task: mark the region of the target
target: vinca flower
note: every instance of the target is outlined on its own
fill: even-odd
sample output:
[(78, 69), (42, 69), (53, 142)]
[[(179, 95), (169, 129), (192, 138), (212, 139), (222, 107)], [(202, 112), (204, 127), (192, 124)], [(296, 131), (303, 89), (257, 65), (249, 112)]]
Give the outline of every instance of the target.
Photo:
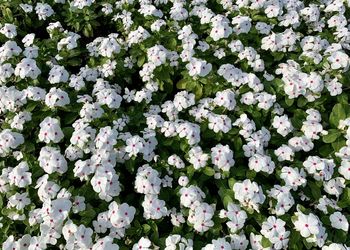
[(82, 249), (103, 250), (125, 249), (174, 250), (314, 249), (335, 250), (349, 250), (350, 164), (350, 98), (349, 91), (350, 48), (349, 1), (289, 1), (176, 0), (136, 1), (56, 0), (26, 1), (0, 1), (0, 248), (6, 250)]

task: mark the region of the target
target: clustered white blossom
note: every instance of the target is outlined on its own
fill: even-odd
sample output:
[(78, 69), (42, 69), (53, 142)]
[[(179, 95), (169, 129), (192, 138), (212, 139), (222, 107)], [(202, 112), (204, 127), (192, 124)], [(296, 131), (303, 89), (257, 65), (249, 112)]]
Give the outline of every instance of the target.
[(24, 1), (0, 1), (0, 244), (2, 250), (85, 249), (99, 250), (138, 249), (192, 250), (273, 249), (302, 249), (343, 250), (350, 249), (349, 227), (350, 213), (350, 108), (349, 104), (350, 60), (350, 1), (331, 0), (311, 1), (287, 0), (190, 0), (131, 0), (111, 1), (84, 0)]

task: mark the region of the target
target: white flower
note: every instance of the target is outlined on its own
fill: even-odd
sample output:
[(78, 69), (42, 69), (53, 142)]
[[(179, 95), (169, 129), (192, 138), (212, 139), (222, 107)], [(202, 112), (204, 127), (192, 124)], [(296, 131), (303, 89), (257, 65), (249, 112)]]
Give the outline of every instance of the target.
[(315, 235), (319, 233), (320, 228), (319, 224), (320, 224), (319, 220), (315, 215), (311, 213), (308, 215), (304, 214), (299, 212), (298, 214), (297, 212), (297, 219), (294, 223), (293, 221), (296, 230), (299, 231), (302, 237), (306, 238), (312, 235)]
[(332, 179), (331, 179), (327, 182), (325, 182), (323, 183), (324, 189), (326, 192), (332, 195), (334, 195), (338, 197), (342, 194), (343, 190), (345, 187), (345, 179), (341, 177), (337, 177)]
[(215, 17), (211, 19), (212, 24), (212, 28), (210, 32), (210, 37), (212, 37), (214, 41), (217, 41), (223, 38), (227, 38), (232, 32), (232, 27), (229, 26), (229, 20), (225, 17), (222, 15), (216, 15)]
[(81, 248), (88, 248), (92, 246), (92, 237), (93, 231), (92, 229), (88, 227), (88, 228), (83, 225), (80, 225), (77, 229), (74, 235), (77, 241), (77, 245)]
[(212, 220), (212, 218), (214, 214), (214, 207), (204, 202), (199, 204), (193, 209), (191, 209), (189, 214), (188, 221), (192, 224), (193, 224), (194, 229), (199, 232), (204, 232), (208, 231), (212, 226), (213, 228), (214, 223)]
[(158, 199), (157, 195), (153, 195), (147, 194), (146, 193), (144, 201), (142, 202), (142, 206), (144, 209), (144, 213), (143, 215), (145, 219), (159, 219), (167, 215), (167, 209), (165, 205), (165, 201), (163, 200)]
[(69, 77), (69, 74), (67, 70), (62, 66), (58, 65), (54, 65), (51, 69), (49, 73), (48, 81), (52, 84), (54, 84), (62, 82), (67, 82)]
[(213, 239), (211, 244), (207, 244), (206, 246), (201, 249), (203, 250), (213, 250), (218, 249), (227, 250), (231, 250), (232, 248), (230, 244), (223, 238), (219, 238), (219, 239), (214, 240)]
[(10, 63), (6, 63), (1, 65), (0, 66), (0, 83), (2, 83), (6, 82), (8, 78), (9, 78), (13, 75), (14, 71), (14, 69), (13, 69), (11, 64)]
[(287, 145), (283, 144), (283, 145), (279, 147), (279, 148), (274, 151), (275, 155), (277, 156), (279, 161), (292, 161), (294, 156), (294, 152), (292, 148)]
[(275, 165), (274, 163), (269, 156), (265, 155), (258, 154), (254, 154), (253, 156), (249, 158), (249, 164), (248, 162), (249, 169), (253, 170), (256, 172), (264, 171), (270, 174), (272, 173), (275, 167)]
[(72, 206), (72, 204), (70, 200), (66, 198), (57, 198), (59, 199), (52, 200), (44, 205), (45, 209), (47, 205), (49, 207), (47, 211), (49, 211), (49, 216), (47, 217), (45, 216), (43, 221), (48, 220), (56, 222), (57, 222), (65, 220), (67, 218)]
[(29, 4), (19, 4), (19, 6), (25, 11), (23, 12), (29, 13), (33, 11), (33, 6)]
[(224, 115), (217, 115), (213, 113), (212, 113), (208, 115), (209, 119), (209, 122), (208, 127), (216, 133), (220, 132), (227, 133), (231, 130), (232, 126), (231, 124), (232, 124), (231, 120), (228, 116)]
[(36, 13), (38, 16), (39, 20), (46, 20), (46, 19), (54, 14), (54, 12), (52, 8), (49, 4), (43, 3), (37, 3), (35, 9)]
[(129, 227), (129, 226), (133, 220), (136, 210), (135, 208), (125, 203), (118, 205), (114, 200), (109, 206), (108, 216), (113, 227), (120, 228), (125, 228)]
[(75, 213), (79, 213), (77, 212), (84, 211), (86, 209), (85, 198), (86, 197), (80, 196), (76, 196), (74, 199), (72, 206), (72, 211)]
[(18, 210), (24, 209), (23, 208), (31, 203), (31, 201), (28, 197), (28, 193), (24, 192), (26, 193), (16, 193), (8, 198), (8, 204), (7, 206), (11, 208), (11, 207), (15, 207)]
[(286, 167), (283, 167), (280, 176), (280, 178), (284, 179), (286, 186), (292, 187), (295, 191), (298, 187), (298, 186), (306, 184), (306, 175), (304, 170), (302, 169), (288, 167), (284, 166)]
[(347, 219), (342, 213), (338, 212), (334, 212), (334, 213), (330, 215), (331, 226), (337, 229), (340, 229), (346, 231), (344, 232), (348, 232), (349, 224)]
[(184, 206), (189, 208), (194, 206), (201, 202), (204, 197), (205, 199), (205, 195), (201, 189), (196, 186), (192, 185), (188, 187), (182, 187), (179, 192), (181, 195), (180, 200), (180, 204)]
[(349, 56), (345, 53), (341, 51), (336, 51), (332, 53), (330, 57), (328, 57), (328, 61), (331, 63), (331, 67), (332, 69), (347, 68), (349, 65), (350, 60)]
[(195, 96), (193, 93), (189, 93), (186, 91), (181, 91), (176, 94), (174, 98), (174, 104), (175, 108), (179, 111), (181, 111), (188, 108), (189, 107), (195, 104)]
[(269, 216), (266, 221), (263, 222), (262, 226), (261, 233), (272, 242), (278, 241), (279, 238), (281, 234), (285, 232), (285, 227), (284, 227), (286, 223), (284, 221), (273, 216)]
[(339, 166), (338, 171), (345, 179), (350, 180), (350, 161), (347, 160), (343, 160), (341, 163), (340, 168)]
[(144, 165), (138, 169), (137, 174), (135, 181), (135, 187), (137, 191), (137, 192), (145, 194), (159, 194), (160, 190), (161, 180), (159, 177), (159, 172), (153, 169), (147, 164), (145, 165)]
[(234, 32), (238, 35), (242, 33), (248, 33), (251, 27), (251, 18), (248, 16), (237, 16), (233, 18), (232, 19), (232, 24), (234, 25), (233, 32)]
[(266, 110), (270, 109), (275, 102), (276, 100), (276, 96), (265, 92), (262, 92), (258, 94), (256, 98), (258, 101), (258, 107), (262, 109)]
[(11, 128), (14, 128), (19, 130), (23, 130), (23, 126), (25, 122), (30, 121), (32, 118), (32, 116), (30, 112), (19, 112), (13, 119), (11, 123)]
[(16, 28), (18, 28), (13, 24), (5, 23), (0, 30), (0, 33), (4, 35), (8, 38), (11, 39), (17, 36), (17, 32)]
[(171, 222), (174, 226), (178, 227), (182, 224), (185, 223), (185, 219), (183, 215), (181, 213), (173, 214), (173, 213), (169, 216), (171, 216)]
[(226, 218), (226, 217), (230, 220), (226, 223), (232, 234), (244, 227), (247, 216), (246, 212), (243, 210), (241, 210), (239, 206), (233, 203), (229, 203), (227, 206), (227, 211), (225, 210), (221, 210), (220, 213), (220, 217), (222, 218)]
[(216, 105), (222, 106), (226, 108), (231, 111), (232, 110), (234, 109), (236, 105), (235, 94), (232, 90), (228, 89), (216, 93), (216, 97), (215, 97), (214, 101)]
[(33, 79), (35, 79), (41, 74), (41, 70), (38, 67), (35, 60), (28, 58), (23, 58), (20, 63), (17, 64), (15, 69), (14, 73), (16, 76), (20, 76), (23, 79), (27, 77), (29, 77)]
[(132, 248), (132, 250), (151, 250), (151, 247), (150, 249), (152, 242), (150, 240), (144, 237), (143, 237), (137, 242), (139, 243), (134, 244)]
[(323, 250), (346, 250), (349, 248), (344, 245), (336, 243), (331, 243), (331, 244), (327, 246), (323, 246), (322, 249)]
[(46, 173), (50, 174), (54, 172), (57, 172), (61, 174), (65, 173), (67, 170), (67, 162), (64, 157), (60, 152), (60, 150), (52, 147), (46, 146), (42, 148), (41, 148), (38, 160), (39, 162), (40, 167), (42, 167)]
[(192, 58), (188, 64), (186, 66), (187, 70), (188, 69), (190, 77), (191, 76), (198, 76), (196, 75), (203, 77), (210, 73), (210, 72), (212, 69), (212, 64), (208, 63), (205, 61), (200, 59), (194, 58)]
[(22, 162), (19, 164), (14, 168), (12, 170), (9, 174), (8, 176), (9, 180), (9, 182), (11, 185), (15, 185), (18, 187), (23, 188), (31, 184), (32, 182), (32, 177), (31, 179), (32, 174), (29, 170), (28, 164), (26, 162)]
[(248, 178), (242, 182), (236, 182), (233, 187), (233, 190), (235, 195), (235, 199), (236, 199), (242, 203), (242, 205), (255, 210), (259, 212), (259, 206), (263, 203), (264, 203), (266, 197), (263, 193), (262, 188), (258, 186), (259, 185), (255, 182), (251, 182)]
[(184, 162), (182, 160), (178, 155), (174, 154), (174, 155), (169, 156), (168, 160), (168, 164), (173, 166), (177, 168), (184, 168), (185, 166)]
[(69, 98), (68, 93), (59, 88), (54, 87), (50, 89), (49, 93), (46, 94), (45, 99), (45, 104), (49, 107), (51, 108), (56, 107), (62, 107), (70, 103), (70, 99)]
[(126, 144), (125, 151), (129, 153), (129, 156), (136, 156), (140, 151), (141, 153), (144, 147), (144, 144), (141, 137), (137, 136), (134, 136), (126, 140)]
[(119, 246), (118, 245), (113, 243), (113, 238), (109, 236), (105, 236), (105, 237), (98, 240), (97, 241), (92, 247), (92, 250), (109, 250), (107, 249), (119, 250)]
[(5, 156), (10, 153), (11, 149), (15, 149), (16, 148), (20, 145), (24, 143), (24, 138), (22, 134), (16, 132), (12, 132), (12, 131), (8, 129), (5, 129), (0, 132), (0, 156)]
[(96, 1), (94, 0), (83, 0), (85, 1), (77, 0), (73, 0), (75, 1), (71, 2), (71, 7), (73, 8), (84, 9), (82, 8), (90, 6)]
[(193, 166), (196, 169), (198, 169), (206, 166), (207, 162), (209, 158), (208, 154), (203, 153), (201, 147), (197, 146), (190, 149), (188, 153), (189, 157), (189, 161)]
[(40, 237), (35, 236), (33, 237), (31, 237), (30, 242), (28, 249), (29, 250), (43, 250), (47, 248), (46, 242), (45, 242), (43, 238), (39, 236)]
[(249, 242), (244, 234), (234, 234), (230, 236), (231, 240), (230, 246), (231, 244), (232, 249), (237, 249), (242, 250), (246, 249), (249, 243)]
[(293, 127), (287, 115), (282, 115), (284, 116), (275, 116), (273, 120), (272, 126), (278, 130), (276, 131), (284, 137), (290, 133), (293, 129)]
[(98, 49), (100, 54), (105, 57), (111, 58), (113, 54), (113, 53), (118, 54), (120, 51), (121, 47), (114, 37), (110, 37), (108, 38), (104, 38), (101, 42)]
[(187, 186), (187, 185), (189, 182), (189, 180), (187, 176), (180, 176), (178, 180), (179, 185), (183, 187)]
[(39, 124), (40, 128), (39, 135), (39, 140), (49, 144), (52, 140), (52, 142), (57, 143), (63, 139), (64, 135), (60, 127), (60, 123), (57, 119), (49, 117), (47, 117)]

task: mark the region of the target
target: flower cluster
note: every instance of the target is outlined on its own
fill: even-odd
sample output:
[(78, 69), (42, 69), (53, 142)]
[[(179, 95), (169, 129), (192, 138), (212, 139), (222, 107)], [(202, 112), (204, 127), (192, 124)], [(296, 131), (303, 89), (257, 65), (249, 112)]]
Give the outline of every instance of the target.
[(37, 1), (3, 0), (0, 4), (0, 243), (2, 250), (85, 249), (100, 250), (145, 249), (186, 250), (301, 249), (350, 250), (349, 226), (350, 214), (350, 23), (350, 2), (335, 0), (305, 1), (285, 0), (139, 0), (49, 0)]

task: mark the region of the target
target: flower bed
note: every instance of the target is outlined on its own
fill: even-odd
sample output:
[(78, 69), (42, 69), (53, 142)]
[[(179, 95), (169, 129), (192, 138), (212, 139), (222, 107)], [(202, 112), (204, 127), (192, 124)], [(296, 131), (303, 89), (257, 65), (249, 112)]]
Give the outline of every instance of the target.
[(349, 98), (350, 80), (349, 65), (350, 33), (349, 29), (350, 1), (206, 0), (105, 1), (85, 0), (54, 0), (36, 1), (2, 0), (0, 6), (0, 242), (3, 250), (78, 249), (108, 250), (129, 249), (205, 249), (349, 249), (350, 189), (350, 113)]

